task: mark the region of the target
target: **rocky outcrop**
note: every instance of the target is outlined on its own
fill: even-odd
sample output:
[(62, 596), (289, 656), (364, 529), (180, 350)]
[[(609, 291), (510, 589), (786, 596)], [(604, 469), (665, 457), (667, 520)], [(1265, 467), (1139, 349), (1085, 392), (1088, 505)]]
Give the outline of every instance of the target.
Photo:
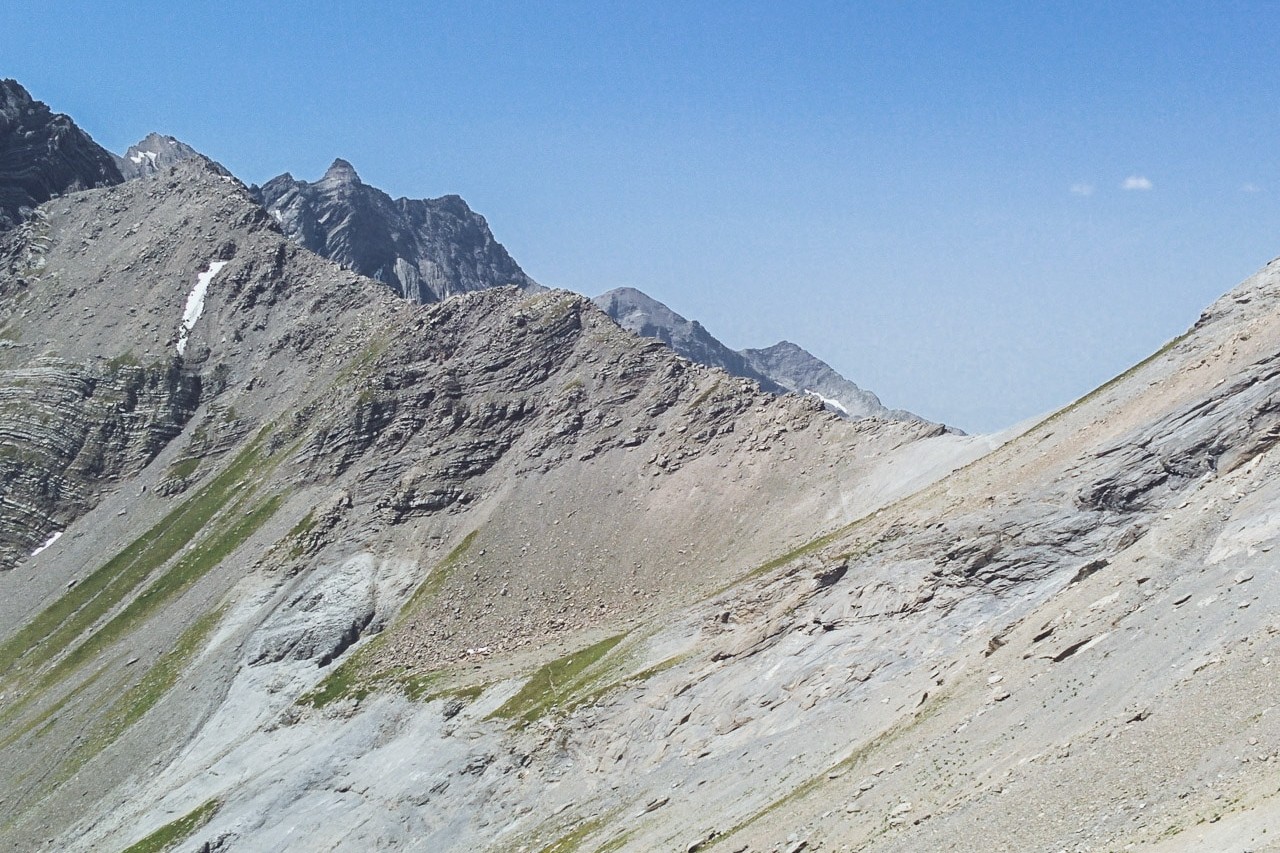
[(433, 199), (393, 199), (383, 191), (363, 183), (350, 163), (338, 158), (318, 182), (299, 181), (286, 173), (253, 190), (257, 198), (278, 222), (286, 235), (306, 248), (384, 284), (403, 297), (418, 303), (438, 302), (451, 295), (511, 284), (525, 290), (540, 289), (494, 238), (484, 218), (472, 211), (460, 196), (449, 195)]
[(0, 80), (0, 230), (12, 227), (30, 216), (33, 209), (51, 197), (69, 192), (119, 183), (123, 178), (111, 154), (99, 146), (66, 115), (53, 113), (45, 103), (34, 100), (26, 90), (13, 79)]
[[(148, 176), (185, 160), (196, 158), (208, 160), (203, 154), (172, 136), (158, 134), (153, 132), (127, 150), (124, 156), (114, 158), (125, 180)], [(215, 164), (216, 168), (224, 175), (231, 175), (222, 166)]]

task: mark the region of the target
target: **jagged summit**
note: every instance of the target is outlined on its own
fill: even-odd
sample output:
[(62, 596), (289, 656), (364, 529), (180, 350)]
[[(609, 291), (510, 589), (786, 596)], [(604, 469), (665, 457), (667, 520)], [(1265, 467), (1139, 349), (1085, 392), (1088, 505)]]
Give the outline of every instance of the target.
[(231, 175), (225, 168), (197, 150), (172, 136), (152, 132), (139, 142), (128, 149), (123, 157), (115, 158), (122, 174), (127, 180), (151, 175), (185, 160), (196, 158), (204, 159), (215, 166), (223, 175)]
[(119, 183), (124, 179), (111, 154), (96, 143), (66, 115), (55, 113), (45, 104), (33, 98), (15, 79), (0, 80), (0, 230), (12, 227), (29, 217), (33, 209), (53, 196), (75, 191)]
[(320, 182), (331, 184), (337, 183), (344, 184), (362, 184), (360, 178), (352, 164), (343, 158), (336, 158), (326, 171)]
[(459, 196), (452, 195), (434, 199), (392, 199), (387, 193), (363, 183), (350, 162), (338, 157), (318, 182), (301, 181), (286, 172), (253, 191), (288, 236), (310, 250), (381, 282), (412, 302), (433, 303), (455, 294), (510, 284), (525, 290), (541, 289), (494, 238), (484, 218), (473, 212)]

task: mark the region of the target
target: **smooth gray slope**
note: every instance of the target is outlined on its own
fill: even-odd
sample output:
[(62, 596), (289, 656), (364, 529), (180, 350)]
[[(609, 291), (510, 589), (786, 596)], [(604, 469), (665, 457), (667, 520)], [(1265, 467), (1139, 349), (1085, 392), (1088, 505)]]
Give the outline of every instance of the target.
[(96, 143), (66, 115), (53, 113), (47, 105), (33, 99), (21, 85), (12, 79), (0, 80), (0, 230), (10, 228), (26, 219), (35, 207), (54, 196), (74, 191), (120, 183), (123, 179), (111, 154)]
[[(188, 159), (197, 158), (210, 159), (195, 149), (172, 136), (158, 134), (153, 132), (127, 150), (124, 156), (115, 159), (125, 180), (150, 175)], [(219, 165), (215, 164), (222, 174), (231, 174)]]
[(512, 284), (528, 292), (542, 289), (519, 266), (493, 236), (484, 218), (470, 209), (464, 200), (455, 194), (433, 199), (392, 199), (387, 193), (363, 183), (350, 163), (338, 158), (318, 182), (297, 181), (288, 172), (251, 191), (282, 227), (285, 234), (308, 249), (382, 283), (411, 301), (422, 303), (438, 302), (452, 295)]

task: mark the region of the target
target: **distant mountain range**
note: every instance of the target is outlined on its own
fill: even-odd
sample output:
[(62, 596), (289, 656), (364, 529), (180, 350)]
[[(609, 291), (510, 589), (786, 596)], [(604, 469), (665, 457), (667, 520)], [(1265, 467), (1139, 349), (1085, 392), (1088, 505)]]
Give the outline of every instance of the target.
[[(309, 183), (286, 173), (248, 190), (290, 239), (307, 249), (381, 283), (409, 301), (432, 304), (454, 295), (512, 285), (530, 293), (544, 289), (519, 266), (490, 230), (486, 220), (456, 194), (427, 199), (394, 198), (362, 181), (351, 163), (337, 158), (320, 179)], [(103, 149), (64, 115), (54, 114), (13, 80), (0, 81), (0, 197), (0, 229), (16, 224), (36, 205), (57, 193), (148, 177), (189, 159), (202, 158), (216, 173), (232, 177), (224, 167), (173, 136), (151, 133), (119, 157)], [(843, 417), (922, 421), (911, 412), (887, 409), (873, 393), (861, 388), (798, 345), (784, 341), (764, 349), (731, 350), (704, 328), (638, 290), (619, 287), (592, 300), (622, 327), (640, 336), (661, 340), (686, 359), (755, 381), (772, 394), (797, 393), (820, 397), (827, 409)]]
[(621, 326), (641, 336), (661, 340), (682, 356), (700, 364), (720, 368), (731, 374), (757, 381), (763, 389), (775, 393), (798, 393), (818, 397), (830, 411), (851, 419), (872, 417), (896, 420), (924, 421), (913, 413), (885, 408), (876, 395), (843, 377), (827, 364), (796, 344), (785, 340), (765, 349), (733, 350), (714, 337), (696, 320), (690, 321), (641, 291), (625, 287), (612, 290), (594, 298), (594, 302)]
[[(633, 290), (600, 297), (640, 338), (580, 294), (491, 286), (423, 306), (298, 244), (238, 179), (161, 136), (125, 152), (134, 180), (72, 123), (6, 87), (0, 184), (9, 203), (0, 248), (0, 851), (267, 851), (833, 851), (1276, 850), (1280, 624), (1280, 262), (1228, 292), (1159, 352), (1039, 423), (984, 436), (949, 436), (936, 424), (873, 417), (843, 421), (822, 409), (858, 400), (794, 344), (733, 353), (697, 325)], [(346, 248), (334, 217), (392, 229), (382, 201), (339, 164), (323, 247)], [(737, 378), (677, 355), (674, 346), (759, 378)], [(769, 395), (760, 382), (811, 393)], [(435, 249), (462, 251), (442, 230)]]

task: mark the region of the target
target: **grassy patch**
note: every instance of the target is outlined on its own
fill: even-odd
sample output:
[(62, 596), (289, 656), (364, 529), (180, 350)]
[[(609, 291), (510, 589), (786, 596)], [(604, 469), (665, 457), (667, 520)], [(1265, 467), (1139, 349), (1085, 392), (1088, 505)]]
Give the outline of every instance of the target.
[(109, 742), (142, 717), (170, 691), (189, 663), (204, 646), (209, 636), (222, 617), (222, 611), (218, 610), (205, 615), (190, 626), (179, 638), (172, 649), (158, 660), (142, 679), (112, 704), (105, 717), (105, 738)]
[(290, 530), (286, 537), (286, 541), (291, 542), (289, 553), (290, 558), (297, 558), (303, 555), (307, 547), (303, 538), (314, 529), (316, 522), (313, 511), (308, 511), (306, 515)]
[(0, 646), (0, 675), (8, 674), (16, 668), (28, 670), (41, 666), (68, 646), (199, 534), (228, 502), (246, 487), (242, 480), (259, 464), (261, 435), (221, 474), (153, 527), (39, 614)]
[[(76, 746), (62, 764), (54, 782), (55, 786), (71, 776), (116, 740), (149, 711), (170, 691), (189, 663), (202, 648), (223, 615), (219, 609), (203, 616), (184, 631), (170, 651), (158, 659), (141, 679), (112, 702), (105, 712), (98, 715), (92, 729)], [(75, 695), (81, 687), (70, 694)]]
[(366, 679), (360, 671), (365, 657), (384, 640), (385, 633), (375, 637), (365, 646), (358, 650), (335, 668), (315, 688), (297, 699), (299, 704), (321, 709), (334, 702), (344, 698), (352, 698), (359, 702), (372, 692), (378, 679)]
[(553, 709), (570, 703), (576, 693), (580, 693), (583, 687), (588, 686), (599, 673), (592, 673), (591, 669), (624, 638), (624, 633), (600, 641), (586, 648), (560, 658), (545, 665), (535, 672), (519, 692), (489, 716), (496, 718), (512, 719), (527, 723), (533, 722)]
[(470, 549), (479, 531), (474, 529), (456, 546), (449, 553), (424, 580), (415, 591), (402, 612), (407, 615), (435, 598), (460, 560)]
[(173, 480), (181, 480), (191, 476), (200, 466), (201, 460), (196, 457), (189, 457), (177, 461), (170, 465), (166, 472), (166, 478)]
[(121, 853), (161, 853), (187, 838), (210, 821), (222, 805), (220, 801), (214, 799), (206, 802), (188, 814), (162, 827), (126, 849)]
[[(39, 688), (43, 689), (63, 679), (134, 628), (160, 608), (188, 589), (241, 545), (273, 515), (283, 500), (283, 495), (278, 494), (260, 501), (233, 521), (219, 525), (196, 546), (189, 551), (120, 612), (59, 661), (40, 681)], [(233, 507), (233, 512), (243, 506), (242, 502)]]
[(702, 392), (689, 405), (687, 409), (689, 411), (696, 409), (708, 400), (714, 393), (718, 391), (721, 386), (721, 382), (718, 378), (716, 381)]
[(568, 833), (542, 849), (539, 853), (573, 853), (579, 849), (583, 841), (590, 835), (605, 825), (607, 819), (603, 816), (584, 821)]

